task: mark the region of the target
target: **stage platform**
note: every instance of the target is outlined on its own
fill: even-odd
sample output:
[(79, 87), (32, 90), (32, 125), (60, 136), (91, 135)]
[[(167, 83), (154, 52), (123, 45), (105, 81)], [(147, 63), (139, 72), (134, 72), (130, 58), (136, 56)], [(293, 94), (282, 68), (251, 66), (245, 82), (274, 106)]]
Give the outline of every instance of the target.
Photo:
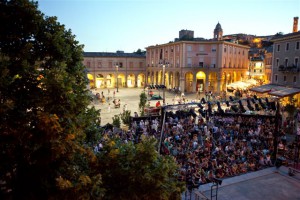
[[(282, 166), (277, 169), (276, 167), (267, 168), (262, 170), (241, 175), (235, 177), (229, 178), (223, 180), (221, 185), (219, 185), (217, 195), (217, 199), (222, 200), (266, 200), (264, 199), (273, 200), (280, 200), (287, 199), (300, 200), (300, 173), (296, 173), (292, 176), (289, 175), (289, 167)], [(216, 199), (216, 192), (217, 191), (213, 190), (213, 198), (211, 198), (211, 189), (212, 183), (208, 183), (210, 184), (201, 185), (198, 190), (194, 189), (191, 194), (188, 192), (183, 195), (182, 199), (192, 200), (197, 199)]]

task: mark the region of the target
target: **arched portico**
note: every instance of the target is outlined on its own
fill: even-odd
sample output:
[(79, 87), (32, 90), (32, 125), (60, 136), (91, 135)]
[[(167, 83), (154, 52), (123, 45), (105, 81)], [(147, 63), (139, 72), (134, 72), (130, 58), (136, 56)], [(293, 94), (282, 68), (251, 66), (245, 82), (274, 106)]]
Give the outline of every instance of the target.
[(193, 90), (193, 86), (192, 88), (193, 84), (193, 76), (192, 72), (187, 72), (185, 75), (185, 92), (192, 92)]
[(206, 85), (206, 75), (203, 71), (199, 71), (196, 75), (196, 91), (200, 90), (200, 92), (203, 92), (205, 90), (206, 86), (205, 83)]
[(137, 77), (137, 87), (145, 87), (145, 75), (141, 73), (141, 75), (140, 73)]

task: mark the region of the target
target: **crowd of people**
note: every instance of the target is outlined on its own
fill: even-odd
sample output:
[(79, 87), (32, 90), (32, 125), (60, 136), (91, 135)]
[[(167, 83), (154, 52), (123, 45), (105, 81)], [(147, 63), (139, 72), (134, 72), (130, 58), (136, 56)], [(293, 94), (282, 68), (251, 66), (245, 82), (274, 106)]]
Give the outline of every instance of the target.
[[(222, 179), (262, 169), (275, 165), (274, 160), (271, 159), (274, 154), (274, 142), (278, 143), (278, 151), (283, 152), (287, 149), (287, 144), (284, 126), (276, 130), (276, 117), (269, 115), (244, 115), (240, 113), (216, 113), (205, 116), (195, 108), (172, 111), (164, 113), (166, 116), (161, 118), (155, 117), (147, 117), (141, 118), (136, 114), (128, 131), (120, 130), (117, 134), (123, 141), (136, 143), (140, 141), (141, 136), (149, 136), (157, 138), (159, 142), (162, 136), (160, 154), (173, 156), (179, 167), (178, 175), (178, 179), (186, 182), (188, 187), (193, 188), (211, 182), (215, 179)], [(106, 137), (112, 136), (116, 135), (112, 129), (105, 132)], [(278, 138), (274, 139), (274, 132), (279, 132)], [(102, 148), (94, 147), (98, 150)], [(158, 108), (162, 105), (156, 105)]]
[(275, 129), (274, 120), (276, 118), (257, 116), (229, 115), (225, 116), (221, 115), (213, 115), (207, 120), (200, 116), (196, 116), (188, 115), (186, 116), (182, 115), (168, 116), (165, 125), (163, 148), (163, 154), (173, 155), (180, 167), (180, 179), (187, 181), (188, 185), (198, 187), (200, 184), (204, 184), (213, 181), (214, 178), (222, 178), (229, 177), (261, 169), (268, 166), (273, 166), (271, 159), (271, 155), (274, 151), (273, 146), (273, 133)]

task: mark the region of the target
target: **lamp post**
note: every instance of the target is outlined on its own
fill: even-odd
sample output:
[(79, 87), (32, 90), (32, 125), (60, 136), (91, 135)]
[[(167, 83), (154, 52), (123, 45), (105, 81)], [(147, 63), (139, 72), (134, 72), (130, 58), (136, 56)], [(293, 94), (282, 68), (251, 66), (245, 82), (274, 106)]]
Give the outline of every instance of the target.
[(163, 64), (163, 105), (165, 105), (165, 64)]
[(118, 67), (120, 66), (116, 65), (116, 72), (117, 86), (117, 93), (118, 91)]

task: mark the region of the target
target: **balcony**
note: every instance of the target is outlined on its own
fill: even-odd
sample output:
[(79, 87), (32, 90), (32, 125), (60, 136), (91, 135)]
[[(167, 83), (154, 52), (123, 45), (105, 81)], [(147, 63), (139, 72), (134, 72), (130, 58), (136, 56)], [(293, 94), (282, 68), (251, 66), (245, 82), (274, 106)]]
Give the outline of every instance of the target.
[(300, 72), (300, 67), (297, 66), (293, 64), (292, 65), (284, 66), (285, 65), (280, 65), (278, 69), (278, 71), (285, 73), (295, 73)]

